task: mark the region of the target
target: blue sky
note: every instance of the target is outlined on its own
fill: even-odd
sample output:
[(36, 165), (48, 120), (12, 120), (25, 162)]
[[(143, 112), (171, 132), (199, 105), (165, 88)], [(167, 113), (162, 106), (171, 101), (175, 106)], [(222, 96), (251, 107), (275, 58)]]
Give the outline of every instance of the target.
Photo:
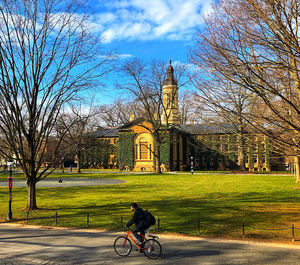
[[(137, 57), (146, 60), (163, 60), (167, 61), (170, 59), (177, 62), (184, 63), (189, 63), (188, 55), (189, 49), (192, 45), (192, 40), (197, 26), (201, 26), (203, 16), (208, 15), (211, 11), (211, 0), (111, 0), (91, 0), (90, 5), (93, 11), (93, 14), (90, 23), (94, 32), (102, 37), (102, 43), (105, 48), (110, 49), (116, 49), (120, 60), (128, 58)], [(107, 97), (104, 102), (111, 102), (118, 95), (118, 91), (113, 91), (111, 82), (106, 82), (108, 90), (102, 96)]]

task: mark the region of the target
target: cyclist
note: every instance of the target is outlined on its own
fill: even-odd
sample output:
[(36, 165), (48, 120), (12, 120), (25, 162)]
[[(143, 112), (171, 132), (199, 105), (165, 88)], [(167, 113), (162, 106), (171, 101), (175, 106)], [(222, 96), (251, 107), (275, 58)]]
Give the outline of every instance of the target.
[[(129, 228), (132, 224), (135, 224), (135, 228), (131, 231), (139, 242), (141, 244), (143, 240), (143, 237), (141, 235), (145, 236), (145, 230), (149, 228), (147, 224), (146, 219), (144, 212), (136, 203), (132, 203), (131, 206), (131, 211), (135, 212), (134, 213), (134, 214), (130, 221), (129, 220), (127, 224), (125, 227)], [(138, 231), (140, 234), (140, 235), (139, 236)]]

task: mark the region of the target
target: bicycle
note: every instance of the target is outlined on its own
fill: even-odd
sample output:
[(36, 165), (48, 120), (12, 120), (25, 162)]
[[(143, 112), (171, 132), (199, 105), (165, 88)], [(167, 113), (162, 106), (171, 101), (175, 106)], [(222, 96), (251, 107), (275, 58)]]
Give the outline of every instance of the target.
[(115, 239), (114, 244), (114, 249), (117, 254), (121, 256), (127, 256), (131, 253), (132, 249), (132, 242), (133, 242), (139, 252), (143, 253), (146, 257), (151, 259), (155, 259), (159, 258), (162, 252), (162, 248), (160, 244), (156, 239), (160, 238), (157, 236), (152, 235), (148, 234), (149, 239), (142, 235), (140, 236), (144, 239), (141, 245), (139, 245), (132, 235), (134, 234), (128, 229), (125, 236), (120, 236)]

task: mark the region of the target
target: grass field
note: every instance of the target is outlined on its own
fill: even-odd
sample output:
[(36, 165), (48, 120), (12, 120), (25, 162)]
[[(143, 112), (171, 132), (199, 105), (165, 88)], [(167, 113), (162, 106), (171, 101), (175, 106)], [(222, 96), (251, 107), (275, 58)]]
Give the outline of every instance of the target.
[[(257, 175), (209, 174), (165, 174), (161, 175), (149, 174), (121, 174), (115, 173), (95, 174), (56, 174), (50, 176), (66, 178), (73, 177), (123, 179), (126, 183), (114, 185), (84, 187), (52, 188), (37, 188), (37, 205), (42, 209), (29, 213), (29, 224), (55, 225), (54, 214), (58, 211), (58, 226), (85, 227), (88, 214), (90, 227), (104, 228), (115, 230), (120, 229), (121, 215), (125, 223), (131, 216), (129, 206), (131, 202), (137, 202), (142, 208), (150, 210), (160, 221), (160, 231), (198, 235), (198, 220), (200, 220), (200, 236), (239, 238), (242, 236), (242, 224), (245, 223), (246, 237), (254, 239), (267, 240), (290, 241), (292, 234), (290, 227), (294, 224), (296, 228), (300, 228), (300, 189), (292, 176), (270, 175)], [(26, 205), (27, 188), (13, 188), (13, 216), (16, 221), (25, 221), (26, 214), (23, 210)], [(0, 220), (5, 221), (8, 210), (8, 189), (0, 186)], [(300, 240), (300, 230), (295, 230), (295, 238)], [(1, 173), (0, 180), (7, 180), (7, 174)], [(14, 173), (14, 179), (22, 178), (21, 174)], [(284, 229), (276, 231), (260, 229)]]

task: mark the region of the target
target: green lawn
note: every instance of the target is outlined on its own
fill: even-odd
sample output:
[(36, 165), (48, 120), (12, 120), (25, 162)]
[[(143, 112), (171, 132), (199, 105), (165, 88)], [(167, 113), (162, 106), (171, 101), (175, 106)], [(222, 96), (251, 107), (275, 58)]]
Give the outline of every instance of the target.
[[(199, 174), (165, 174), (161, 175), (149, 174), (128, 174), (107, 173), (103, 174), (66, 174), (62, 175), (54, 174), (50, 177), (63, 177), (114, 178), (126, 180), (126, 184), (85, 187), (55, 188), (37, 188), (37, 204), (42, 209), (29, 214), (29, 224), (55, 225), (54, 214), (58, 211), (58, 226), (64, 226), (85, 227), (87, 215), (90, 214), (90, 227), (118, 230), (120, 226), (121, 215), (126, 222), (131, 216), (129, 209), (130, 202), (136, 202), (145, 209), (150, 210), (160, 221), (161, 232), (181, 233), (198, 235), (198, 217), (200, 221), (200, 235), (222, 237), (241, 238), (242, 232), (242, 223), (245, 222), (246, 237), (267, 240), (291, 240), (291, 229), (275, 231), (271, 230), (259, 230), (263, 228), (272, 229), (290, 228), (294, 223), (296, 228), (300, 228), (300, 191), (292, 176), (248, 175), (217, 174), (213, 175)], [(18, 221), (25, 221), (26, 213), (22, 211), (26, 205), (27, 188), (13, 188), (13, 217)], [(0, 188), (0, 219), (5, 220), (8, 210), (8, 188)], [(7, 180), (7, 174), (0, 174), (0, 180)], [(300, 230), (295, 230), (296, 239), (300, 239)], [(21, 174), (14, 173), (14, 179), (23, 178)]]

